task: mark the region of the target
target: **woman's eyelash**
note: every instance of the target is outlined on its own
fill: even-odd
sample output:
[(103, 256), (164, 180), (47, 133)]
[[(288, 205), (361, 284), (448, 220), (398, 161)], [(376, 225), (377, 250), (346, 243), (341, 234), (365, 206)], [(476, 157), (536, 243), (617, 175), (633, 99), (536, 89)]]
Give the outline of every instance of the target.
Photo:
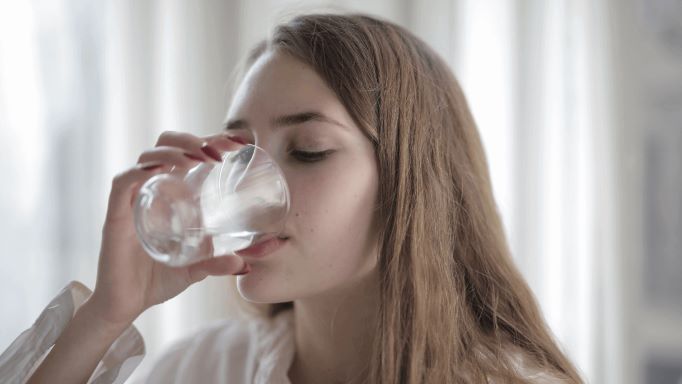
[(292, 150), (291, 153), (295, 158), (303, 162), (314, 162), (322, 160), (328, 156), (328, 154), (332, 152), (331, 150), (324, 151), (318, 152), (312, 152), (297, 150)]

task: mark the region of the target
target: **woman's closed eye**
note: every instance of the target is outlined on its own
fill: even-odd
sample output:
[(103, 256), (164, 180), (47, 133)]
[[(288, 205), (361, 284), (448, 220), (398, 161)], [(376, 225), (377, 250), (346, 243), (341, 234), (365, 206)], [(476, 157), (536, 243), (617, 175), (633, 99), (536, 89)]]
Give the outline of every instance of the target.
[(294, 149), (290, 153), (296, 160), (307, 163), (311, 163), (320, 161), (324, 159), (330, 155), (334, 150), (316, 151), (318, 152), (310, 151), (306, 151)]

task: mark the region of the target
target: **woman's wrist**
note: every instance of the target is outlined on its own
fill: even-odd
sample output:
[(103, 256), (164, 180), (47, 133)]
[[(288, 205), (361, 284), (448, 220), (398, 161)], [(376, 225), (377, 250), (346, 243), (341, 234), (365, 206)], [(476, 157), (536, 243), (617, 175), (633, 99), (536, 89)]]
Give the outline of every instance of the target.
[(28, 382), (30, 384), (60, 382), (86, 382), (102, 358), (115, 340), (131, 325), (132, 321), (113, 322), (102, 317), (97, 304), (89, 299), (80, 306), (67, 326), (61, 333), (54, 346), (41, 364), (36, 370)]
[(117, 336), (121, 334), (126, 329), (132, 325), (134, 318), (118, 317), (114, 319), (108, 317), (103, 314), (101, 305), (93, 300), (92, 301), (92, 295), (78, 310), (75, 315), (81, 318), (81, 320), (89, 323), (99, 333), (106, 337)]

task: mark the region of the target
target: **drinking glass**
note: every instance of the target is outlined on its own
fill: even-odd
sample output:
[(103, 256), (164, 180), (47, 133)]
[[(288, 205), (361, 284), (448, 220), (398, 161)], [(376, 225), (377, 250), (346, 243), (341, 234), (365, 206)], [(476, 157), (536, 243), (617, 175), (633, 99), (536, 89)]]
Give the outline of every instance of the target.
[(279, 166), (262, 148), (249, 144), (237, 150), (223, 153), (221, 163), (201, 163), (185, 173), (172, 172), (156, 175), (143, 184), (135, 201), (134, 214), (136, 233), (144, 249), (153, 259), (171, 266), (185, 266), (213, 256), (230, 254), (256, 243), (265, 237), (275, 236), (282, 231), (289, 211), (290, 201), (289, 193), (285, 178)]

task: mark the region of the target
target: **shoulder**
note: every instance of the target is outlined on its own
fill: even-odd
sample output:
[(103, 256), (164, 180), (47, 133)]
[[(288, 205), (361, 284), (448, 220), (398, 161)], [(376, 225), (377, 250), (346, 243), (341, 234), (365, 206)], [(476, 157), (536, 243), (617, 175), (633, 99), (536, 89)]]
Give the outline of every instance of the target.
[(157, 358), (147, 376), (147, 382), (171, 383), (192, 382), (199, 380), (209, 382), (221, 382), (220, 378), (230, 377), (231, 382), (249, 382), (255, 370), (259, 355), (263, 349), (265, 343), (272, 339), (279, 339), (287, 332), (289, 319), (286, 315), (271, 319), (252, 317), (238, 317), (212, 322), (193, 333), (179, 340), (166, 349), (162, 355)]

